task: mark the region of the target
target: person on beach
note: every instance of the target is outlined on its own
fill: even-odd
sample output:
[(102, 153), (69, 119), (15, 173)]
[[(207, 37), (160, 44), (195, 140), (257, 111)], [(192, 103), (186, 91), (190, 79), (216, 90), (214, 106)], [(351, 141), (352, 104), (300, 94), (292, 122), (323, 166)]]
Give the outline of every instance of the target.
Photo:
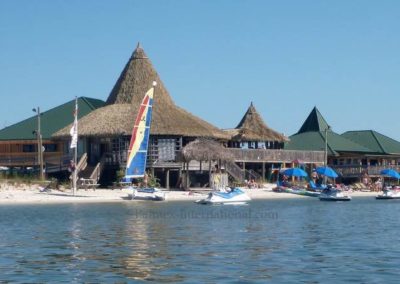
[(70, 180), (70, 185), (72, 189), (73, 186), (73, 177), (76, 167), (76, 166), (73, 160), (70, 160), (69, 166), (68, 167), (68, 171), (70, 174), (69, 178)]
[(367, 172), (364, 172), (362, 180), (363, 185), (367, 188), (371, 187), (370, 186), (370, 180), (369, 176)]
[(283, 174), (282, 181), (282, 186), (287, 187), (291, 186), (290, 185), (288, 176), (284, 175)]
[(257, 186), (257, 184), (254, 179), (250, 179), (248, 183), (248, 187), (251, 188), (256, 188)]
[(311, 174), (311, 179), (313, 180), (314, 184), (317, 184), (318, 176), (318, 174), (314, 168)]
[(74, 172), (76, 167), (74, 161), (72, 160), (71, 159), (68, 167), (68, 171), (71, 173), (73, 173)]
[(381, 191), (382, 189), (382, 180), (380, 176), (375, 183), (375, 191)]
[(148, 176), (146, 172), (143, 177), (143, 187), (146, 188), (148, 187)]

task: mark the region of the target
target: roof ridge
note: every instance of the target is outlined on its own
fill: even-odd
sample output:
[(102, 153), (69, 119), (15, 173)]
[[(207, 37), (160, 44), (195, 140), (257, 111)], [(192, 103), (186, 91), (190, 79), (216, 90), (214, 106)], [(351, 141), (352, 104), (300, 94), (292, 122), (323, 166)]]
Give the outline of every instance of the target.
[(88, 105), (92, 110), (96, 109), (91, 102), (90, 103), (87, 97), (82, 97), (84, 96), (80, 97), (79, 96), (78, 100), (80, 99)]
[[(255, 139), (259, 139), (259, 141), (271, 139), (269, 140), (274, 141), (286, 141), (287, 137), (275, 130), (269, 127), (255, 107), (253, 102), (251, 102), (245, 113), (242, 118), (238, 124), (234, 129), (238, 130), (241, 133), (249, 132), (253, 133), (252, 142)], [(246, 134), (241, 134), (241, 138), (237, 137), (238, 139), (242, 139)], [(249, 137), (246, 138), (249, 139)]]
[[(1, 131), (11, 127), (13, 127), (17, 125), (21, 124), (33, 118), (37, 117), (37, 114), (30, 116), (29, 117), (24, 119), (20, 121), (7, 126), (1, 129), (0, 130)], [(41, 116), (42, 116), (50, 111), (51, 111), (58, 108), (68, 104), (69, 102), (70, 104), (72, 100), (67, 102), (52, 108), (40, 112)]]
[(325, 118), (322, 115), (316, 106), (311, 110), (311, 111), (305, 120), (297, 133), (302, 133), (312, 131), (323, 131), (327, 128), (329, 128), (329, 125)]
[(132, 104), (139, 106), (145, 94), (152, 85), (152, 81), (157, 81), (157, 90), (154, 96), (154, 101), (159, 101), (163, 104), (176, 105), (164, 85), (158, 73), (147, 55), (141, 45), (138, 45), (131, 56), (126, 63), (123, 69), (111, 90), (106, 100), (106, 105), (115, 104)]
[[(372, 130), (368, 130), (370, 131), (372, 135), (375, 139), (378, 145), (381, 149), (383, 153), (387, 153), (386, 149), (385, 148), (381, 143), (375, 133), (376, 132)], [(388, 138), (390, 138), (389, 136)]]
[[(330, 142), (326, 143), (326, 140), (330, 141), (326, 138), (324, 134), (323, 136), (322, 133), (324, 131), (318, 131), (321, 137), (327, 145), (327, 149), (329, 149), (331, 153), (332, 152), (336, 157), (337, 153), (329, 144), (329, 143)], [(327, 130), (327, 134), (329, 132), (329, 131), (333, 133), (333, 131), (329, 130)], [(326, 135), (327, 137), (328, 135)], [(325, 152), (325, 149), (324, 150)]]

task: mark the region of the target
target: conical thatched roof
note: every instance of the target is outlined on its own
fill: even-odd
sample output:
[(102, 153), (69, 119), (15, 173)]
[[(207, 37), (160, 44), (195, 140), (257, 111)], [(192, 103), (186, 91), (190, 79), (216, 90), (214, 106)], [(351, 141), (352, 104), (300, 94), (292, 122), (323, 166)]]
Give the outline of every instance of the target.
[(180, 159), (184, 161), (188, 162), (192, 160), (201, 161), (221, 160), (228, 161), (233, 161), (235, 156), (224, 147), (219, 143), (214, 140), (201, 138), (187, 144), (181, 151)]
[(284, 142), (289, 140), (287, 137), (268, 127), (265, 123), (260, 115), (256, 110), (252, 102), (247, 111), (238, 125), (235, 129), (226, 130), (227, 133), (229, 133), (234, 141), (273, 141)]
[[(176, 106), (154, 68), (150, 60), (145, 53), (142, 47), (138, 45), (125, 67), (107, 99), (107, 106), (96, 110), (79, 121), (79, 135), (86, 136), (112, 136), (124, 134), (128, 135), (131, 133), (134, 121), (141, 102), (145, 94), (152, 85), (153, 80), (157, 82), (154, 95), (153, 113), (151, 129), (151, 135), (171, 135), (195, 137), (209, 137), (221, 139), (229, 139), (229, 135), (212, 125), (177, 106)], [(56, 137), (68, 136), (70, 127), (66, 127), (54, 135)]]

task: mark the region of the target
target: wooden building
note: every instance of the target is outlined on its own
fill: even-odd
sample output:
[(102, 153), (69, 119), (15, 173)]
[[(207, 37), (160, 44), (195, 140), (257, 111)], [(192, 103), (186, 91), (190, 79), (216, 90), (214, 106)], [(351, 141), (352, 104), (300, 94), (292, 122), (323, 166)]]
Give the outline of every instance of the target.
[[(126, 155), (135, 118), (141, 102), (146, 92), (152, 85), (153, 80), (157, 82), (154, 95), (153, 112), (147, 166), (160, 180), (162, 185), (168, 188), (170, 186), (175, 187), (179, 180), (183, 164), (177, 161), (177, 155), (185, 145), (199, 137), (210, 138), (221, 141), (229, 141), (229, 135), (223, 131), (183, 109), (176, 105), (171, 97), (142, 47), (138, 45), (126, 65), (111, 92), (104, 107), (98, 109), (79, 120), (79, 137), (87, 150), (87, 163), (94, 168), (104, 169), (108, 180), (116, 179), (111, 174), (117, 170), (124, 167), (126, 163)], [(52, 136), (58, 139), (69, 139), (69, 125)]]
[(316, 107), (311, 112), (303, 124), (298, 132), (290, 137), (290, 141), (285, 144), (285, 149), (289, 150), (326, 151), (327, 157), (327, 164), (336, 169), (343, 179), (348, 181), (360, 179), (362, 175), (366, 173), (372, 176), (378, 176), (381, 170), (388, 167), (393, 167), (399, 170), (400, 152), (400, 142), (372, 130), (360, 131), (349, 131), (340, 135), (334, 132)]
[[(6, 167), (33, 168), (38, 167), (40, 155), (38, 149), (39, 142), (37, 137), (38, 123), (38, 114), (0, 130), (0, 166)], [(73, 120), (73, 114), (75, 103), (75, 99), (66, 103), (41, 113), (40, 114), (40, 121), (43, 150), (44, 166), (47, 172), (56, 171), (68, 164), (70, 158), (68, 142), (51, 138), (54, 133), (70, 124)], [(85, 97), (78, 98), (79, 112), (79, 117), (83, 117), (97, 108), (104, 105), (104, 101)], [(80, 152), (84, 151), (80, 144)]]
[[(224, 130), (231, 136), (228, 146), (234, 157), (235, 163), (241, 170), (242, 179), (269, 180), (273, 180), (272, 173), (277, 170), (282, 168), (294, 166), (294, 161), (301, 161), (306, 164), (313, 164), (323, 162), (323, 154), (321, 151), (305, 150), (284, 150), (284, 143), (290, 141), (287, 137), (280, 133), (270, 128), (264, 121), (261, 116), (257, 111), (253, 103), (251, 103), (248, 109), (239, 123), (236, 128)], [(234, 172), (240, 173), (237, 169)]]

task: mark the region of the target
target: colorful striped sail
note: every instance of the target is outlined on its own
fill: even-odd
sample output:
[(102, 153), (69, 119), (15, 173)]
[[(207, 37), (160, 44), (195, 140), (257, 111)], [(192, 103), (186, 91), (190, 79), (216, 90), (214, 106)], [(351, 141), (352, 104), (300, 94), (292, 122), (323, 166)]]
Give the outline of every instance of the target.
[(146, 164), (148, 145), (149, 142), (150, 126), (152, 118), (152, 109), (153, 101), (154, 87), (152, 87), (145, 95), (141, 103), (137, 117), (133, 129), (129, 147), (128, 152), (127, 164), (125, 176), (125, 179), (135, 178), (139, 178), (144, 176), (146, 168)]

